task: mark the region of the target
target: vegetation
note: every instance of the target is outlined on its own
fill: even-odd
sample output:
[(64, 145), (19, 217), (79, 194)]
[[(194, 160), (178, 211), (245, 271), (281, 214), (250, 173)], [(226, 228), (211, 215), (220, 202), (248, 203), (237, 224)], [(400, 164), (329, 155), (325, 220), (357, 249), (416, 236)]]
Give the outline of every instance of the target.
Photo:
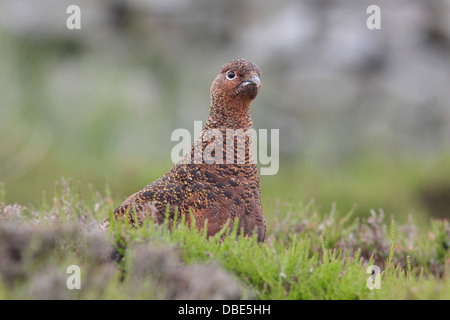
[[(314, 203), (279, 206), (277, 210), (267, 214), (269, 236), (266, 243), (258, 244), (255, 238), (247, 238), (236, 235), (236, 230), (210, 238), (181, 223), (170, 229), (166, 225), (156, 225), (149, 221), (141, 228), (132, 228), (125, 220), (112, 223), (109, 231), (103, 232), (97, 225), (112, 213), (114, 202), (107, 188), (103, 194), (92, 190), (84, 197), (80, 191), (80, 185), (63, 179), (57, 183), (52, 203), (43, 203), (36, 209), (2, 203), (0, 211), (0, 299), (26, 298), (53, 299), (212, 299), (400, 299), (450, 299), (450, 224), (444, 220), (433, 220), (429, 231), (418, 227), (412, 215), (404, 225), (387, 219), (382, 211), (372, 211), (364, 218), (355, 217), (353, 211), (342, 215), (334, 205), (330, 212), (321, 212)], [(81, 289), (68, 290), (66, 283), (69, 276), (66, 269), (71, 265), (78, 265), (81, 271)], [(380, 267), (380, 289), (369, 290), (367, 283), (374, 283), (366, 271), (371, 264)]]
[[(106, 233), (97, 227), (125, 197), (160, 177), (172, 167), (169, 156), (174, 143), (169, 139), (174, 128), (192, 129), (193, 121), (207, 119), (209, 99), (208, 89), (220, 63), (226, 61), (224, 52), (239, 52), (251, 59), (251, 52), (241, 50), (230, 42), (227, 50), (211, 41), (217, 35), (212, 33), (203, 46), (167, 34), (169, 20), (164, 13), (160, 33), (143, 28), (142, 33), (129, 36), (134, 28), (111, 29), (103, 42), (97, 31), (85, 27), (85, 38), (38, 37), (42, 32), (23, 34), (0, 30), (0, 277), (0, 299), (29, 298), (92, 299), (178, 298), (295, 299), (449, 299), (450, 225), (450, 158), (447, 135), (447, 100), (445, 80), (426, 87), (414, 79), (428, 78), (420, 73), (435, 56), (429, 44), (423, 41), (426, 56), (408, 47), (400, 52), (413, 52), (421, 68), (403, 68), (404, 55), (392, 49), (393, 58), (377, 63), (383, 70), (368, 68), (358, 72), (361, 59), (355, 59), (358, 66), (347, 69), (338, 62), (335, 68), (310, 52), (322, 52), (326, 43), (314, 38), (315, 45), (296, 46), (298, 60), (272, 64), (279, 52), (265, 58), (264, 85), (252, 115), (257, 128), (280, 128), (280, 169), (276, 176), (261, 176), (262, 203), (268, 226), (268, 241), (262, 244), (231, 234), (220, 240), (219, 236), (209, 239), (181, 224), (170, 232), (163, 226), (147, 225), (137, 230), (119, 221)], [(81, 268), (81, 290), (69, 290), (66, 285), (71, 264)], [(379, 266), (381, 273), (380, 289), (369, 290), (367, 268), (372, 265)], [(443, 78), (435, 64), (428, 64), (436, 79)], [(184, 8), (179, 13), (187, 23), (199, 20), (187, 18)], [(267, 7), (269, 15), (260, 15), (264, 23), (275, 9)], [(271, 45), (262, 50), (256, 45), (257, 54), (270, 51)], [(190, 28), (197, 42), (198, 28)], [(62, 176), (73, 177), (74, 181), (64, 179), (54, 182)], [(442, 63), (447, 63), (447, 52), (443, 51)], [(232, 38), (235, 28), (225, 28)], [(11, 19), (19, 23), (30, 22), (25, 19)], [(221, 25), (226, 20), (212, 19)], [(233, 26), (235, 19), (225, 19)], [(320, 31), (335, 32), (327, 27)], [(105, 184), (110, 187), (99, 193)]]

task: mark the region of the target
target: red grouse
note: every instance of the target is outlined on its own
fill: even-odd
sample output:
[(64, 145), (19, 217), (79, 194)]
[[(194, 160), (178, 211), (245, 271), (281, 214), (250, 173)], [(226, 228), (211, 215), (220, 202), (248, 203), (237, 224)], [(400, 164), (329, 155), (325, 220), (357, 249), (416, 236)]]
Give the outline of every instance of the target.
[(238, 218), (238, 232), (250, 237), (255, 232), (258, 241), (264, 241), (266, 237), (266, 226), (261, 205), (260, 184), (256, 165), (251, 154), (252, 134), (252, 123), (249, 107), (261, 88), (260, 69), (248, 61), (241, 59), (226, 63), (212, 84), (211, 91), (211, 107), (208, 120), (200, 136), (193, 144), (190, 152), (165, 175), (127, 198), (114, 212), (116, 218), (127, 215), (132, 224), (141, 224), (146, 219), (151, 218), (161, 224), (168, 214), (171, 221), (184, 215), (186, 224), (191, 222), (191, 211), (198, 229), (207, 228), (207, 236), (212, 236), (222, 229), (228, 221), (231, 229)]

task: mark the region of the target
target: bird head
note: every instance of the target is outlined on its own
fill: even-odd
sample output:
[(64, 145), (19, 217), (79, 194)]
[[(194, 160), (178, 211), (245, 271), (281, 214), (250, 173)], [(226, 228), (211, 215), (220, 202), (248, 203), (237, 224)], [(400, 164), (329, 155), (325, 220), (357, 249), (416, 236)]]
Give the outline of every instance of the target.
[(219, 74), (213, 82), (211, 89), (212, 98), (217, 101), (221, 101), (228, 105), (248, 105), (257, 95), (261, 87), (260, 75), (260, 69), (252, 63), (243, 59), (238, 60), (234, 60), (227, 63), (223, 66)]

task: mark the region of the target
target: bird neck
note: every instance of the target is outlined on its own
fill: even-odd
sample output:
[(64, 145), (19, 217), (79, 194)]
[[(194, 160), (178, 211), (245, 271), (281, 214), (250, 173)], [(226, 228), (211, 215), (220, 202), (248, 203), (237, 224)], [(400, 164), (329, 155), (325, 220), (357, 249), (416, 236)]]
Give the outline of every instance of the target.
[[(210, 113), (206, 124), (200, 136), (194, 143), (191, 148), (191, 153), (186, 155), (183, 159), (181, 163), (208, 164), (254, 164), (254, 162), (251, 148), (253, 139), (252, 122), (249, 109), (249, 103), (240, 103), (228, 105), (223, 101), (218, 101), (212, 98), (212, 104)], [(231, 141), (232, 146), (230, 150), (228, 145)]]
[(206, 124), (205, 129), (215, 128), (240, 129), (246, 130), (252, 128), (253, 123), (252, 122), (250, 114), (250, 103), (231, 104), (231, 105), (224, 101), (219, 101), (212, 97), (212, 101), (210, 113)]

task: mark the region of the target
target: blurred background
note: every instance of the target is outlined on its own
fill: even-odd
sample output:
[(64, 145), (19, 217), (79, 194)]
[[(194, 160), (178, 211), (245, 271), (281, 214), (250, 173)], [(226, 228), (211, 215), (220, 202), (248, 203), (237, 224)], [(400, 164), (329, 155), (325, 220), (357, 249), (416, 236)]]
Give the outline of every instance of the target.
[[(248, 59), (261, 67), (263, 87), (251, 110), (256, 129), (280, 129), (280, 169), (276, 175), (260, 177), (265, 215), (285, 210), (283, 206), (315, 200), (323, 212), (329, 212), (335, 202), (339, 211), (347, 213), (354, 208), (356, 215), (367, 216), (371, 208), (382, 208), (386, 214), (405, 220), (410, 212), (417, 219), (450, 217), (450, 0), (359, 0), (246, 1), (170, 0), (0, 0), (0, 179), (4, 201), (37, 207), (44, 201), (51, 201), (56, 181), (64, 177), (80, 182), (80, 193), (109, 188), (118, 205), (125, 197), (161, 176), (172, 167), (170, 153), (175, 143), (169, 139), (175, 128), (193, 129), (194, 120), (206, 120), (209, 110), (209, 90), (211, 83), (225, 62), (238, 58)], [(370, 30), (366, 27), (367, 7), (373, 4), (381, 7), (381, 30)], [(68, 30), (66, 9), (71, 3), (81, 7), (81, 30)]]

